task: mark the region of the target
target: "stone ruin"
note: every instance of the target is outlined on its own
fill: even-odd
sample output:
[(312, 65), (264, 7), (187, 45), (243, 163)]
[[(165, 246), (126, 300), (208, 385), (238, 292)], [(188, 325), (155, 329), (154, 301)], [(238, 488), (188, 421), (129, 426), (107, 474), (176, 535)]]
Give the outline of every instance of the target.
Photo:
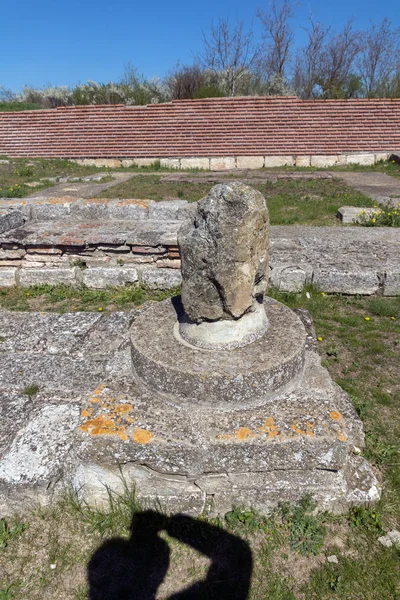
[[(334, 383), (320, 362), (315, 334), (308, 312), (301, 310), (294, 311), (266, 295), (268, 275), (268, 212), (263, 195), (238, 182), (215, 186), (179, 232), (183, 273), (182, 296), (151, 304), (131, 313), (50, 315), (4, 315), (0, 332), (18, 351), (3, 360), (3, 379), (9, 387), (4, 402), (5, 441), (0, 462), (0, 508), (5, 512), (17, 509), (36, 497), (47, 500), (68, 483), (88, 502), (108, 500), (107, 487), (121, 493), (126, 482), (135, 484), (138, 500), (146, 506), (161, 507), (168, 512), (224, 514), (235, 506), (251, 507), (266, 514), (283, 501), (297, 502), (304, 494), (312, 494), (321, 510), (345, 512), (350, 506), (368, 504), (379, 499), (379, 485), (368, 463), (359, 455), (365, 443), (362, 424), (345, 392)], [(33, 372), (44, 385), (34, 404), (20, 398), (20, 380)], [(21, 334), (9, 333), (17, 327)]]

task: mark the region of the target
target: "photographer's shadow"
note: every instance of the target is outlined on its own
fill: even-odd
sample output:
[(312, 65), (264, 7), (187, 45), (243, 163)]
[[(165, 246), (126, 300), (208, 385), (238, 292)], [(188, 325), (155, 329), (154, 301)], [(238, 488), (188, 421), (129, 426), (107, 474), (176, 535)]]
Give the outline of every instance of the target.
[(129, 540), (118, 538), (107, 541), (95, 552), (88, 565), (89, 600), (151, 600), (156, 598), (157, 591), (166, 576), (169, 567), (170, 551), (168, 544), (157, 534), (164, 530), (171, 536), (193, 548), (209, 558), (211, 562), (206, 578), (170, 596), (168, 600), (210, 599), (221, 600), (246, 600), (249, 593), (252, 569), (252, 555), (249, 545), (241, 539), (219, 528), (184, 515), (178, 515), (167, 517), (153, 511), (144, 511), (134, 515), (131, 525), (131, 536)]

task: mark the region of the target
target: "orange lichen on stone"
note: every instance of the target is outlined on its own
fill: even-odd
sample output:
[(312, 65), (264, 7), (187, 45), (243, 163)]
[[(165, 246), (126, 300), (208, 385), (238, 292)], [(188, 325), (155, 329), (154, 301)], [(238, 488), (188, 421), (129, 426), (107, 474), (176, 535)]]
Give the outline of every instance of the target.
[(92, 414), (92, 409), (83, 409), (81, 413), (81, 416), (86, 418), (91, 416)]
[(102, 435), (112, 435), (116, 433), (116, 427), (114, 421), (106, 415), (100, 415), (94, 419), (88, 420), (82, 425), (80, 427), (81, 430), (88, 433), (93, 436)]
[(255, 437), (255, 433), (250, 429), (245, 427), (241, 427), (235, 434), (237, 439), (241, 441), (245, 440), (249, 437)]
[(153, 436), (152, 432), (145, 429), (138, 428), (134, 431), (133, 436), (133, 441), (139, 444), (148, 444), (151, 440)]
[(76, 201), (72, 198), (67, 196), (65, 197), (58, 197), (46, 198), (42, 200), (36, 200), (35, 203), (41, 205), (45, 204), (60, 205), (58, 204), (72, 203)]
[(330, 417), (331, 419), (336, 421), (340, 420), (342, 416), (339, 412), (335, 411), (331, 411), (330, 413)]
[(293, 424), (292, 427), (292, 431), (293, 431), (298, 434), (303, 435), (304, 435), (305, 432), (296, 424)]
[(313, 427), (313, 424), (307, 421), (306, 426), (307, 426), (306, 435), (311, 436), (309, 437), (314, 437), (314, 432), (312, 431)]
[(279, 435), (279, 431), (275, 424), (274, 420), (271, 416), (265, 420), (265, 422), (263, 426), (258, 428), (259, 432), (267, 433), (268, 437), (271, 438), (275, 437)]
[(339, 429), (338, 433), (338, 437), (341, 442), (345, 442), (347, 439), (347, 438)]
[(95, 223), (83, 223), (78, 226), (79, 229), (93, 229), (98, 228), (102, 225)]
[(217, 435), (217, 439), (225, 440), (229, 440), (233, 438), (234, 436), (234, 435), (229, 433), (225, 433), (223, 434), (219, 434)]
[(116, 203), (116, 206), (122, 206), (135, 205), (139, 206), (143, 208), (147, 208), (150, 202), (150, 200), (144, 199), (125, 199)]
[(114, 410), (117, 415), (120, 416), (124, 415), (132, 411), (133, 409), (132, 405), (128, 403), (124, 404), (120, 404), (115, 407)]

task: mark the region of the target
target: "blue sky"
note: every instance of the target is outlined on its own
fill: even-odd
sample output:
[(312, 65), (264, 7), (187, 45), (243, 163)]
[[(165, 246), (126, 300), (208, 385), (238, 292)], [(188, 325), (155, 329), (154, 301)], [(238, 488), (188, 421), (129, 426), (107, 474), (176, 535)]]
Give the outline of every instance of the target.
[[(41, 87), (47, 85), (73, 85), (91, 79), (104, 82), (119, 79), (128, 60), (147, 77), (158, 75), (162, 78), (178, 61), (182, 64), (190, 63), (202, 45), (202, 30), (206, 31), (212, 19), (220, 16), (239, 17), (249, 25), (254, 18), (254, 30), (260, 31), (259, 23), (254, 17), (257, 7), (267, 8), (268, 2), (228, 0), (175, 1), (117, 0), (69, 0), (63, 1), (33, 0), (2, 0), (0, 13), (3, 51), (0, 66), (0, 84), (17, 91), (25, 84)], [(356, 28), (367, 28), (371, 22), (380, 22), (386, 15), (396, 27), (400, 27), (400, 0), (387, 1), (369, 0), (312, 0), (301, 2), (296, 10), (298, 16), (294, 21), (297, 42), (301, 42), (303, 29), (311, 12), (315, 19), (339, 29), (347, 19), (354, 16)]]

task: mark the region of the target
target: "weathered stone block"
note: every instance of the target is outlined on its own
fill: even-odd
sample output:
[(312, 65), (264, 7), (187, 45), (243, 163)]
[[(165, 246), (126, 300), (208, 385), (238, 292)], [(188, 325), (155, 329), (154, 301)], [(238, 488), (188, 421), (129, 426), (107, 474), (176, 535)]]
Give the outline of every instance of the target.
[(264, 163), (265, 168), (271, 168), (285, 166), (295, 166), (295, 158), (291, 155), (286, 155), (284, 156), (265, 156)]
[(205, 157), (194, 157), (192, 158), (181, 158), (180, 163), (180, 169), (199, 169), (210, 170), (210, 159)]
[(260, 169), (264, 167), (264, 156), (237, 156), (236, 159), (236, 167), (239, 169)]
[(140, 279), (142, 283), (153, 289), (170, 289), (180, 285), (182, 280), (180, 270), (159, 268), (143, 268), (140, 275)]
[(361, 153), (357, 154), (348, 154), (347, 157), (347, 164), (356, 164), (365, 166), (369, 166), (375, 164), (375, 155), (372, 153)]
[(334, 166), (337, 164), (338, 160), (338, 156), (336, 155), (315, 155), (311, 156), (311, 165), (312, 167), (323, 168)]
[(386, 276), (384, 284), (384, 296), (400, 296), (400, 270), (394, 267), (387, 270), (386, 272)]
[(147, 200), (133, 199), (124, 199), (120, 200), (112, 200), (107, 203), (109, 217), (118, 220), (126, 220), (146, 219), (148, 216), (148, 208), (151, 201)]
[(137, 165), (139, 167), (145, 167), (153, 165), (157, 160), (160, 160), (157, 158), (136, 158), (132, 159), (128, 159), (129, 161), (132, 160), (133, 164)]
[(179, 169), (180, 167), (180, 159), (178, 158), (161, 158), (160, 161), (160, 165), (163, 167), (173, 169)]
[(39, 284), (48, 284), (52, 285), (61, 284), (65, 284), (74, 286), (78, 284), (78, 279), (81, 273), (80, 269), (76, 268), (36, 268), (27, 269), (23, 268), (19, 270), (17, 277), (18, 282), (21, 286), (26, 287)]
[(116, 266), (114, 267), (91, 267), (83, 271), (83, 283), (90, 288), (104, 289), (110, 286), (123, 286), (127, 284), (136, 283), (138, 280), (138, 273), (137, 269), (133, 267)]
[(235, 169), (235, 162), (236, 162), (234, 157), (212, 157), (210, 160), (210, 170), (215, 171), (219, 171)]
[(30, 203), (31, 209), (31, 219), (37, 221), (44, 221), (62, 219), (71, 213), (71, 206), (77, 201), (70, 197), (57, 197), (55, 198), (35, 199)]
[(346, 224), (353, 223), (357, 222), (363, 212), (367, 217), (373, 213), (374, 209), (372, 208), (364, 208), (348, 206), (344, 206), (339, 208), (337, 212), (337, 216), (342, 222)]
[(297, 155), (295, 159), (295, 166), (298, 167), (310, 167), (311, 163), (311, 156), (309, 155)]
[(375, 156), (375, 162), (384, 161), (386, 161), (389, 157), (390, 153), (376, 153)]
[(214, 186), (207, 196), (198, 203), (194, 219), (188, 219), (181, 227), (178, 237), (182, 261), (182, 300), (185, 312), (194, 323), (221, 319), (237, 319), (250, 310), (255, 310), (256, 304), (267, 288), (269, 216), (264, 197), (260, 192), (239, 182)]
[(304, 286), (312, 280), (312, 275), (313, 271), (311, 266), (303, 266), (289, 265), (287, 266), (279, 266), (272, 269), (270, 276), (270, 282), (274, 288), (284, 292), (299, 292), (303, 290)]
[(88, 199), (84, 199), (78, 200), (71, 204), (70, 212), (73, 217), (82, 220), (90, 220), (105, 221), (108, 216), (108, 208), (107, 204), (104, 200), (95, 198)]
[(329, 293), (333, 293), (371, 295), (378, 291), (380, 283), (377, 273), (373, 270), (352, 270), (345, 267), (341, 270), (337, 269), (315, 268), (313, 282), (320, 290)]
[(14, 209), (4, 208), (0, 208), (0, 234), (22, 226), (24, 225), (25, 219), (21, 211)]
[(152, 219), (164, 221), (165, 220), (179, 220), (180, 216), (182, 213), (182, 209), (185, 209), (189, 203), (185, 200), (168, 200), (164, 201), (154, 202), (149, 203), (149, 218)]
[(0, 288), (3, 287), (11, 287), (15, 285), (16, 285), (16, 274), (18, 270), (17, 268), (0, 268)]

